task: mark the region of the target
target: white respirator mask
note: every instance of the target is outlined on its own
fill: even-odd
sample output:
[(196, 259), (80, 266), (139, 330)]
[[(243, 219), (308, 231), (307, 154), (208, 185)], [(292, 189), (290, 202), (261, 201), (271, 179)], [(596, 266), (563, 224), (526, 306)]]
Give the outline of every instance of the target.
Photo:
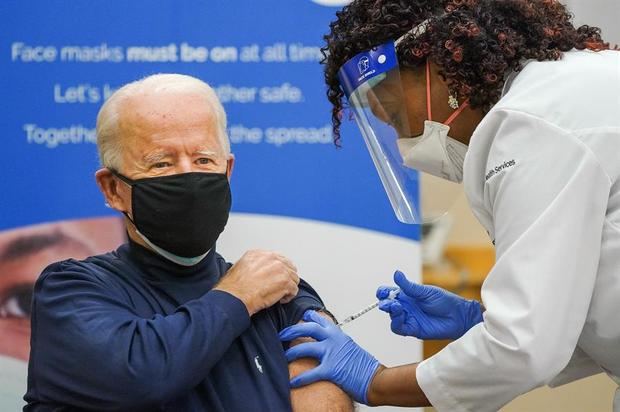
[(424, 123), (424, 131), (422, 135), (408, 138), (398, 138), (397, 144), (405, 166), (457, 183), (461, 183), (463, 178), (463, 165), (468, 146), (449, 136), (450, 125), (453, 121), (468, 105), (468, 100), (459, 106), (444, 124), (432, 120), (430, 85), (430, 65), (427, 60), (426, 72), (427, 84), (427, 105), (428, 119)]

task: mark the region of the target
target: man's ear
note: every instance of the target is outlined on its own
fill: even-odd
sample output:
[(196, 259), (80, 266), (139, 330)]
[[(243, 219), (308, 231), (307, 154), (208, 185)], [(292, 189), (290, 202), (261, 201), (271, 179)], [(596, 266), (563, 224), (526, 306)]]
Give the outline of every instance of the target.
[(128, 192), (119, 186), (123, 184), (118, 179), (117, 180), (108, 168), (100, 168), (95, 174), (97, 184), (105, 199), (107, 205), (112, 208), (121, 212), (129, 212), (130, 206), (125, 200), (128, 196), (128, 193), (124, 193), (124, 196), (121, 195), (121, 191)]
[(232, 174), (234, 168), (235, 158), (233, 154), (231, 152), (227, 161), (227, 167), (226, 174), (230, 182)]

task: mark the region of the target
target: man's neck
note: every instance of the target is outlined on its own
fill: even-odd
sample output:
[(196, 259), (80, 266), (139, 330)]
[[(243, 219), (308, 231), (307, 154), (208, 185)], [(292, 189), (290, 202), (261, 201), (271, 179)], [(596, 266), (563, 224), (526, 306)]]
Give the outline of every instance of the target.
[(126, 217), (125, 218), (125, 224), (129, 238), (135, 243), (136, 243), (148, 250), (154, 253), (156, 253), (143, 239), (142, 237), (138, 235), (137, 230), (134, 224)]

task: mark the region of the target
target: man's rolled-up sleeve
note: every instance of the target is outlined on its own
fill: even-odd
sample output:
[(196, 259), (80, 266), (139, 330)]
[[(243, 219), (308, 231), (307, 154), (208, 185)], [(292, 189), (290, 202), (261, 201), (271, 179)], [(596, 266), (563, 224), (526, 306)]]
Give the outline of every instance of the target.
[(520, 112), (503, 111), (494, 114), (497, 118), (488, 120), (486, 132), (494, 132), (496, 137), (488, 157), (489, 169), (498, 164), (515, 164), (489, 177), (485, 185), (485, 200), (493, 216), (497, 261), (481, 289), (485, 308), (484, 321), (436, 355), (422, 362), (415, 372), (420, 386), (437, 411), (495, 411), (519, 395), (551, 381), (568, 363), (574, 352), (587, 315), (597, 273), (602, 233), (610, 185), (610, 180), (593, 153), (575, 136), (544, 121)]
[(325, 309), (325, 306), (322, 300), (316, 291), (305, 281), (301, 278), (299, 285), (299, 291), (296, 297), (290, 302), (282, 306), (285, 314), (285, 320), (283, 325), (281, 325), (282, 328), (294, 325), (301, 321), (304, 312), (308, 310), (315, 310), (320, 311)]

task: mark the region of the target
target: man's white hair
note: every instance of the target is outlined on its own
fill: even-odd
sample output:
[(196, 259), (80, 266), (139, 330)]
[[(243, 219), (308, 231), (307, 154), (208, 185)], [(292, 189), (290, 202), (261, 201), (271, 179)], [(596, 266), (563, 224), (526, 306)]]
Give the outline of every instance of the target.
[(101, 108), (98, 114), (96, 127), (98, 152), (101, 165), (116, 170), (120, 170), (122, 145), (118, 135), (118, 126), (119, 114), (118, 109), (119, 103), (131, 96), (142, 94), (165, 94), (170, 93), (175, 94), (182, 93), (203, 95), (207, 104), (209, 104), (214, 112), (217, 123), (216, 127), (222, 147), (226, 154), (230, 154), (230, 145), (226, 131), (227, 125), (226, 113), (214, 90), (206, 83), (201, 80), (187, 75), (175, 74), (156, 74), (127, 84), (114, 92)]

